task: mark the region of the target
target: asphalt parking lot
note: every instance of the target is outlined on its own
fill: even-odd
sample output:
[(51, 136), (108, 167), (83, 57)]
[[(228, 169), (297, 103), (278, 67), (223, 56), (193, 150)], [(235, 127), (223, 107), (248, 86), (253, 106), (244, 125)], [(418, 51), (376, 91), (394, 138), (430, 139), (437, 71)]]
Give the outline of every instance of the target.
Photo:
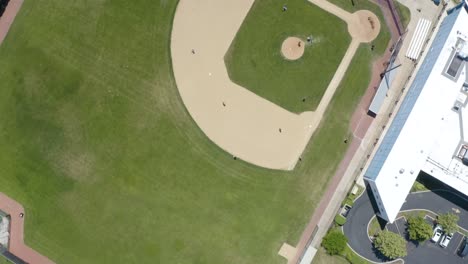
[[(367, 226), (375, 214), (369, 194), (366, 190), (355, 202), (353, 207), (350, 211), (343, 229), (344, 233), (348, 238), (348, 243), (353, 250), (368, 260), (379, 263), (388, 261), (376, 251), (367, 233)], [(409, 194), (403, 207), (402, 210), (426, 210), (435, 213), (456, 212), (460, 219), (457, 224), (463, 228), (468, 229), (468, 200), (454, 193), (443, 190), (436, 190), (431, 192), (429, 191)], [(457, 250), (463, 237), (460, 233), (456, 233), (449, 244), (445, 249), (430, 241), (419, 244), (411, 241), (408, 244), (408, 255), (404, 258), (405, 264), (468, 264), (468, 259), (462, 259), (457, 254)], [(385, 226), (387, 229), (406, 237), (406, 220), (403, 218), (396, 220), (393, 224)], [(432, 220), (428, 218), (427, 221), (432, 224)]]
[[(442, 248), (440, 245), (429, 240), (420, 244), (416, 242), (409, 241), (407, 231), (407, 223), (405, 218), (401, 217), (392, 224), (386, 226), (387, 230), (397, 233), (408, 240), (407, 248), (408, 252), (408, 256), (404, 258), (406, 263), (423, 264), (468, 264), (468, 259), (462, 259), (457, 254), (458, 249), (463, 239), (463, 235), (459, 233), (455, 233), (447, 248)], [(426, 217), (426, 221), (431, 224), (433, 223), (433, 219)]]

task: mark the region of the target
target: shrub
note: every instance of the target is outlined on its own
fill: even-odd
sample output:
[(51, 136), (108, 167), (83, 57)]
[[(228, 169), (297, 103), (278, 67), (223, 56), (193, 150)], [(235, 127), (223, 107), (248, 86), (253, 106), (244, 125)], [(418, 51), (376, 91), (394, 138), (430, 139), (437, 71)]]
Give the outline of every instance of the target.
[(437, 217), (437, 221), (439, 225), (443, 228), (445, 232), (449, 233), (453, 233), (458, 230), (458, 228), (457, 223), (459, 219), (459, 216), (451, 213), (447, 213), (445, 214), (441, 214)]
[(339, 226), (343, 226), (346, 222), (346, 218), (339, 214), (337, 215), (336, 215), (335, 219), (335, 223), (339, 225)]
[(328, 254), (333, 255), (341, 254), (344, 250), (347, 244), (347, 239), (341, 231), (335, 230), (336, 231), (331, 231), (324, 237), (322, 241), (322, 245), (326, 250)]
[(391, 259), (395, 259), (401, 257), (407, 256), (406, 240), (399, 235), (395, 233), (386, 230), (379, 233), (374, 240), (374, 244), (375, 248), (379, 250), (383, 255)]
[(429, 239), (432, 235), (432, 226), (428, 223), (427, 223), (423, 217), (419, 216), (412, 216), (408, 218), (408, 228), (409, 236), (411, 240), (419, 241), (421, 242)]
[(342, 203), (342, 207), (343, 206), (347, 204), (351, 206), (351, 208), (354, 204), (354, 200), (350, 198), (352, 197), (347, 197)]

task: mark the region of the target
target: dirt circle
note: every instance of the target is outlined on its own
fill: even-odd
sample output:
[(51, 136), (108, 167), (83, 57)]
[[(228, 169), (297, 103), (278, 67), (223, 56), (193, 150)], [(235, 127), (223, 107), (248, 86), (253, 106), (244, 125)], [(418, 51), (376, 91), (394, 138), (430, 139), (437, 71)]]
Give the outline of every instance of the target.
[(375, 14), (370, 11), (366, 10), (360, 10), (352, 14), (352, 19), (351, 23), (348, 23), (348, 30), (352, 38), (359, 40), (360, 42), (364, 42), (368, 43), (374, 40), (378, 35), (380, 31), (380, 22), (378, 18)]
[(289, 37), (283, 41), (281, 48), (281, 52), (284, 57), (288, 60), (296, 60), (300, 58), (301, 58), (304, 53), (305, 42), (300, 39), (301, 38), (294, 37)]

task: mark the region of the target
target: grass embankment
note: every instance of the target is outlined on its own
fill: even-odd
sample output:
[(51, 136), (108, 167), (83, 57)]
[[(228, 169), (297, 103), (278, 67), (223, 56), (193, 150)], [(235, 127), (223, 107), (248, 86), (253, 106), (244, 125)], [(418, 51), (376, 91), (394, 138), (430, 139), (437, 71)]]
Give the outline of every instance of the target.
[(405, 29), (406, 29), (410, 21), (411, 17), (411, 13), (409, 8), (402, 4), (397, 1), (394, 1), (397, 11), (400, 17), (402, 23)]
[(334, 98), (321, 125), (304, 153), (302, 163), (292, 172), (265, 170), (234, 159), (207, 139), (189, 116), (180, 100), (171, 71), (169, 40), (175, 2), (144, 0), (130, 3), (124, 0), (75, 2), (58, 0), (37, 0), (25, 2), (6, 40), (0, 48), (1, 111), (0, 126), (1, 167), (0, 190), (23, 204), (26, 210), (26, 243), (58, 263), (285, 263), (276, 253), (283, 241), (295, 243), (334, 173), (348, 146), (341, 141), (348, 136), (350, 117), (367, 86), (370, 75), (370, 63), (378, 53), (371, 53), (368, 45), (361, 46)]
[(378, 221), (377, 216), (374, 216), (371, 220), (369, 224), (367, 232), (368, 232), (368, 236), (371, 237), (376, 236), (379, 232), (383, 231), (382, 230)]

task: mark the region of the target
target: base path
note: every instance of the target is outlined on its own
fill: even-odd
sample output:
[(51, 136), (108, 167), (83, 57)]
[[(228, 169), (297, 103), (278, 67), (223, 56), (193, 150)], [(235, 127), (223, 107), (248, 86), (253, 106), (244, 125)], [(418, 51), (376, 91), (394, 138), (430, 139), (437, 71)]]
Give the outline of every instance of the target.
[(284, 109), (232, 82), (229, 78), (223, 58), (254, 1), (250, 0), (201, 0), (197, 1), (181, 0), (178, 5), (174, 19), (171, 41), (171, 51), (174, 75), (180, 95), (188, 111), (201, 130), (216, 144), (234, 156), (256, 165), (268, 168), (289, 170), (293, 169), (313, 133), (318, 126), (326, 109), (345, 73), (360, 43), (370, 41), (377, 36), (380, 26), (378, 19), (371, 13), (365, 13), (365, 19), (373, 15), (374, 28), (368, 23), (362, 23), (363, 19), (358, 12), (351, 14), (323, 0), (311, 1), (327, 11), (332, 13), (338, 10), (337, 15), (345, 21), (353, 39), (347, 51), (315, 112), (305, 112), (298, 115)]
[[(40, 254), (34, 250), (24, 244), (24, 222), (26, 215), (23, 206), (14, 200), (2, 193), (0, 193), (0, 210), (4, 212), (10, 216), (10, 231), (9, 246), (8, 250), (13, 254), (28, 263), (35, 264), (53, 264), (53, 262), (46, 257)], [(23, 213), (23, 217), (19, 216)]]

